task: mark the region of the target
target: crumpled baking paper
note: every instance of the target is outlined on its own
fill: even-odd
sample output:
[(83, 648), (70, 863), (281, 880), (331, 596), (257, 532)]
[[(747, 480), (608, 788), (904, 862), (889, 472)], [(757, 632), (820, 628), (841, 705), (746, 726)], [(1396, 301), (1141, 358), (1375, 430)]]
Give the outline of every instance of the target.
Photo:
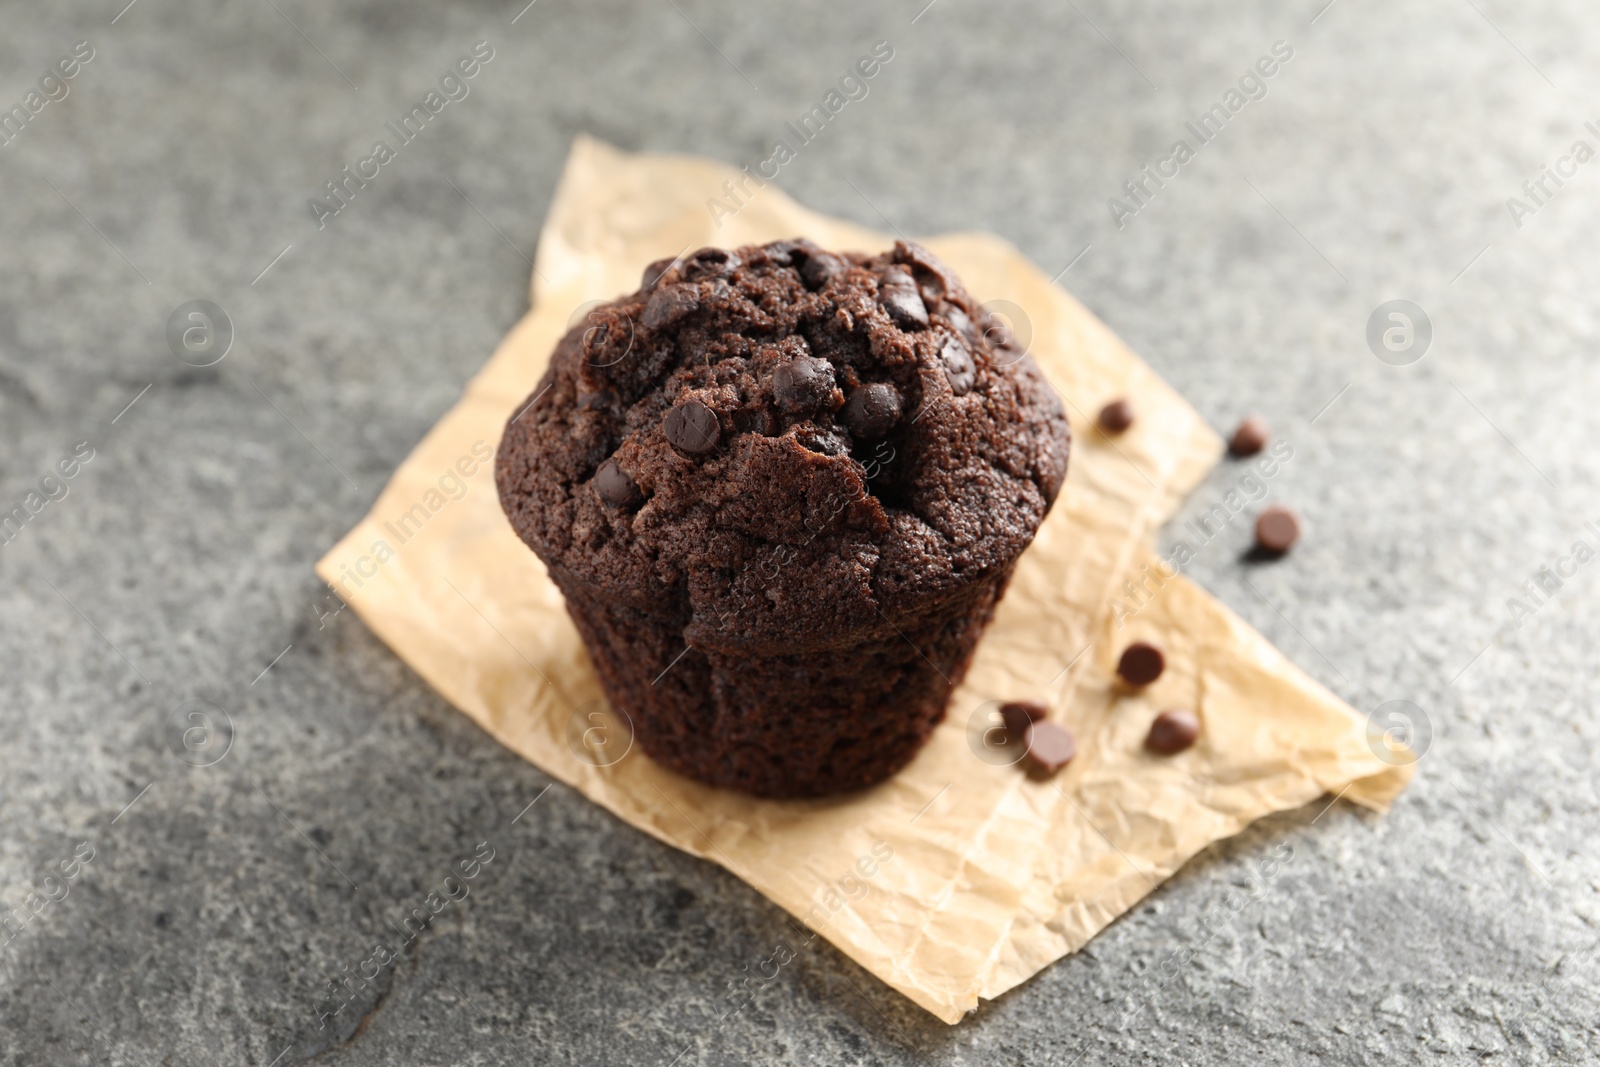
[[(1217, 601), (1154, 559), (1153, 533), (1221, 456), (1221, 442), (1190, 407), (1092, 315), (1005, 242), (982, 233), (925, 240), (1011, 328), (1066, 400), (1075, 438), (1066, 488), (1026, 554), (944, 722), (921, 754), (890, 782), (856, 795), (808, 802), (761, 801), (703, 786), (662, 769), (628, 743), (624, 719), (594, 712), (604, 701), (580, 641), (540, 561), (517, 539), (498, 505), (490, 457), (505, 423), (536, 385), (555, 342), (594, 303), (634, 289), (645, 264), (708, 245), (733, 246), (803, 235), (828, 248), (879, 251), (893, 239), (810, 211), (724, 165), (691, 158), (630, 155), (583, 137), (575, 143), (540, 239), (530, 310), (452, 408), (398, 469), (368, 516), (321, 560), (316, 570), (385, 642), (440, 693), (513, 751), (659, 840), (726, 867), (897, 990), (950, 1024), (1081, 946), (1203, 848), (1269, 813), (1299, 807), (1330, 791), (1380, 811), (1404, 788), (1411, 770), (1376, 757), (1361, 717), (1297, 668)], [(994, 700), (1040, 699), (1079, 740), (1078, 757), (1052, 781), (1034, 782), (988, 741)], [(1204, 726), (1197, 745), (1174, 758), (1147, 755), (1141, 742), (1155, 713), (1176, 705), (1195, 709)], [(1133, 639), (1151, 639), (1167, 650), (1167, 671), (1149, 690), (1130, 694), (1113, 683), (1116, 656)], [(1114, 442), (1097, 432), (1088, 415), (1116, 395), (1131, 397), (1140, 417)], [(1143, 607), (1119, 626), (1108, 604), (1135, 577), (1144, 584)]]

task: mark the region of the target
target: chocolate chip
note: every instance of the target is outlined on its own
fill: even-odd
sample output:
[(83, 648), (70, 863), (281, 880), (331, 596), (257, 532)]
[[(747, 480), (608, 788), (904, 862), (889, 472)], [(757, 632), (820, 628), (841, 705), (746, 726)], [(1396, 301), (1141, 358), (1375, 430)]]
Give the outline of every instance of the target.
[(1098, 425), (1105, 433), (1113, 435), (1120, 434), (1128, 429), (1134, 421), (1134, 412), (1131, 404), (1127, 399), (1119, 398), (1106, 404), (1099, 413), (1097, 420)]
[(1059, 726), (1048, 721), (1033, 722), (1027, 730), (1026, 739), (1027, 748), (1026, 756), (1030, 771), (1037, 776), (1048, 776), (1057, 773), (1076, 756), (1076, 743), (1071, 733)]
[(860, 387), (850, 394), (843, 411), (845, 424), (854, 438), (864, 441), (879, 440), (888, 434), (903, 413), (900, 394), (893, 385), (886, 383), (871, 383)]
[(971, 390), (976, 378), (976, 369), (974, 361), (964, 344), (952, 335), (946, 339), (941, 349), (941, 357), (946, 377), (955, 396), (963, 396)]
[(650, 329), (657, 329), (671, 325), (697, 310), (699, 306), (698, 291), (691, 285), (675, 284), (658, 289), (651, 295), (641, 318), (642, 325)]
[(934, 290), (937, 295), (941, 295), (960, 285), (947, 265), (927, 249), (914, 242), (897, 240), (895, 246), (895, 258), (898, 262), (911, 265), (918, 274), (926, 277), (929, 283), (925, 287)]
[(1301, 524), (1296, 514), (1288, 508), (1275, 505), (1264, 510), (1257, 518), (1254, 530), (1256, 544), (1264, 552), (1276, 555), (1286, 554), (1299, 538), (1301, 531)]
[(740, 263), (739, 257), (734, 253), (720, 248), (708, 247), (692, 253), (684, 262), (681, 268), (682, 277), (687, 281), (699, 281), (725, 277), (732, 273)]
[(847, 443), (839, 435), (804, 424), (796, 430), (796, 440), (809, 451), (830, 456), (848, 455), (849, 450)]
[(655, 261), (648, 265), (643, 272), (641, 279), (641, 289), (646, 292), (650, 292), (663, 281), (669, 271), (677, 262), (676, 258), (667, 258)]
[(826, 360), (805, 355), (779, 365), (773, 372), (773, 395), (779, 406), (789, 414), (806, 414), (817, 410), (827, 404), (834, 394), (835, 388), (832, 365)]
[(999, 710), (1007, 736), (1019, 739), (1024, 738), (1029, 726), (1046, 718), (1048, 713), (1044, 705), (1029, 701), (1020, 701), (1004, 703)]
[(946, 301), (940, 312), (951, 327), (957, 331), (970, 343), (975, 343), (978, 335), (969, 318), (960, 307), (952, 303)]
[(800, 267), (801, 278), (809, 290), (816, 291), (822, 289), (829, 280), (848, 269), (848, 263), (839, 257), (827, 252), (818, 252), (809, 255)]
[(815, 244), (804, 238), (771, 242), (761, 247), (771, 261), (777, 265), (798, 267), (811, 255), (821, 251)]
[(717, 446), (720, 436), (720, 427), (716, 414), (704, 404), (696, 400), (685, 400), (668, 411), (663, 423), (663, 431), (669, 443), (678, 450), (693, 455), (700, 455), (710, 452)]
[(605, 504), (614, 507), (634, 507), (643, 502), (643, 495), (634, 480), (613, 458), (605, 461), (599, 468), (594, 477), (594, 483), (597, 493)]
[(1147, 686), (1159, 678), (1165, 668), (1164, 656), (1160, 648), (1147, 642), (1134, 642), (1125, 649), (1118, 663), (1117, 672), (1124, 681), (1133, 686)]
[(1174, 709), (1161, 712), (1152, 723), (1144, 745), (1152, 753), (1170, 755), (1183, 751), (1193, 745), (1200, 732), (1200, 724), (1196, 715), (1187, 709)]
[(926, 307), (910, 275), (902, 268), (887, 270), (880, 280), (879, 301), (898, 326), (910, 332), (928, 328), (929, 322)]
[(1251, 416), (1245, 419), (1238, 426), (1229, 442), (1230, 452), (1237, 457), (1246, 457), (1255, 455), (1261, 452), (1271, 438), (1268, 426), (1261, 418)]

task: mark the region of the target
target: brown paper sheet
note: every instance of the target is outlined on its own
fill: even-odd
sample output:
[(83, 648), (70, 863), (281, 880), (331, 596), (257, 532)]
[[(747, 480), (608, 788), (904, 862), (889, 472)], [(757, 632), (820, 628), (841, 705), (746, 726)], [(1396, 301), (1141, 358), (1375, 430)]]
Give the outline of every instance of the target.
[[(401, 464), (369, 515), (320, 561), (316, 570), (385, 642), (439, 692), (509, 748), (637, 827), (680, 849), (724, 865), (906, 996), (950, 1024), (1082, 945), (1205, 846), (1272, 812), (1295, 808), (1331, 791), (1381, 811), (1404, 788), (1410, 769), (1379, 760), (1368, 747), (1363, 720), (1207, 594), (1177, 576), (1119, 630), (1107, 599), (1151, 560), (1153, 532), (1220, 457), (1222, 443), (1187, 404), (1085, 309), (1000, 239), (976, 233), (926, 240), (982, 300), (996, 302), (1068, 403), (1075, 441), (1066, 488), (1026, 555), (944, 723), (914, 763), (888, 783), (859, 795), (816, 802), (762, 802), (704, 787), (661, 769), (636, 749), (609, 767), (592, 765), (571, 742), (574, 711), (602, 697), (580, 642), (542, 565), (517, 539), (499, 509), (489, 456), (507, 419), (535, 385), (554, 343), (587, 303), (633, 289), (645, 263), (707, 245), (735, 246), (804, 234), (826, 247), (879, 251), (893, 239), (801, 208), (773, 186), (758, 189), (718, 225), (709, 204), (739, 172), (701, 159), (628, 155), (586, 138), (576, 141), (541, 237), (532, 306), (452, 409)], [(1042, 699), (1079, 740), (1078, 758), (1052, 783), (977, 757), (968, 723), (990, 700)], [(1111, 685), (1115, 655), (1133, 638), (1153, 638), (1168, 650), (1168, 671), (1145, 694), (1125, 695)], [(1142, 751), (1143, 734), (1158, 709), (1193, 707), (1204, 722), (1200, 743), (1180, 756), (1156, 759)], [(1114, 443), (1094, 430), (1087, 415), (1115, 394), (1136, 398), (1140, 420)]]

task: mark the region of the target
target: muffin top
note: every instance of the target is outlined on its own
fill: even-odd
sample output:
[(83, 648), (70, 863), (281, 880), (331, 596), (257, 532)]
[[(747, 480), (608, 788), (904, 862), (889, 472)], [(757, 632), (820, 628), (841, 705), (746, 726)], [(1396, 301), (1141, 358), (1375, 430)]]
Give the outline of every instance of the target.
[(597, 308), (562, 338), (538, 387), (507, 424), (495, 467), (501, 503), (514, 528), (564, 586), (657, 615), (682, 616), (686, 639), (698, 647), (800, 641), (813, 648), (928, 610), (1004, 571), (1029, 543), (1064, 481), (1070, 433), (1060, 402), (1031, 360), (931, 252), (906, 241), (877, 256), (826, 252), (806, 240), (728, 250), (710, 248), (648, 266), (639, 290)]

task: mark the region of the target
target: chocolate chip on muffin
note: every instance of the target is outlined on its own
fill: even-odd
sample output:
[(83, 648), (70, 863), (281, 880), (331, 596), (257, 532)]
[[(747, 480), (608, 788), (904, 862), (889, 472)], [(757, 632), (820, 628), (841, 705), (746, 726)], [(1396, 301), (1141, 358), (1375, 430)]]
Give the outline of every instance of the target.
[(653, 262), (645, 268), (642, 275), (640, 292), (650, 292), (663, 281), (670, 270), (676, 267), (679, 261), (675, 258), (665, 258)]
[(944, 341), (940, 351), (944, 372), (955, 396), (964, 396), (970, 391), (976, 379), (976, 366), (965, 344), (955, 336), (950, 336)]
[(892, 267), (885, 270), (880, 279), (879, 301), (897, 325), (906, 330), (925, 330), (929, 324), (928, 312), (910, 273), (902, 267)]
[(643, 495), (635, 482), (621, 467), (615, 459), (609, 459), (598, 468), (594, 480), (596, 490), (603, 501), (613, 507), (634, 507), (643, 502)]
[(642, 325), (650, 329), (659, 329), (677, 322), (698, 309), (699, 304), (697, 287), (687, 284), (673, 284), (655, 290), (651, 295), (640, 321)]
[(696, 282), (725, 277), (733, 273), (740, 263), (737, 253), (722, 249), (707, 247), (692, 253), (683, 263), (679, 271), (685, 282)]
[(806, 257), (800, 268), (800, 275), (805, 285), (813, 291), (821, 289), (835, 277), (843, 273), (849, 268), (849, 263), (837, 256), (824, 252), (816, 252)]
[(677, 404), (667, 412), (662, 425), (663, 434), (672, 446), (682, 452), (692, 455), (702, 455), (715, 449), (721, 436), (717, 414), (700, 402), (692, 399)]
[(901, 417), (903, 408), (900, 395), (893, 385), (885, 383), (871, 383), (860, 387), (851, 393), (845, 403), (843, 414), (846, 425), (853, 436), (864, 441), (876, 441), (885, 437)]
[(904, 242), (878, 255), (830, 252), (799, 239), (727, 251), (710, 249), (651, 265), (638, 290), (595, 309), (607, 326), (605, 358), (586, 358), (583, 326), (565, 336), (499, 445), (495, 477), (505, 513), (562, 592), (609, 700), (629, 713), (642, 750), (666, 767), (711, 784), (775, 798), (824, 795), (872, 786), (910, 761), (941, 719), (1015, 566), (1061, 489), (1071, 441), (1059, 400), (1028, 357), (999, 351), (974, 325), (989, 319), (953, 273), (925, 250)]
[(825, 360), (807, 356), (801, 356), (778, 366), (773, 373), (773, 393), (779, 407), (789, 415), (803, 415), (813, 413), (828, 405), (837, 392), (832, 365)]

